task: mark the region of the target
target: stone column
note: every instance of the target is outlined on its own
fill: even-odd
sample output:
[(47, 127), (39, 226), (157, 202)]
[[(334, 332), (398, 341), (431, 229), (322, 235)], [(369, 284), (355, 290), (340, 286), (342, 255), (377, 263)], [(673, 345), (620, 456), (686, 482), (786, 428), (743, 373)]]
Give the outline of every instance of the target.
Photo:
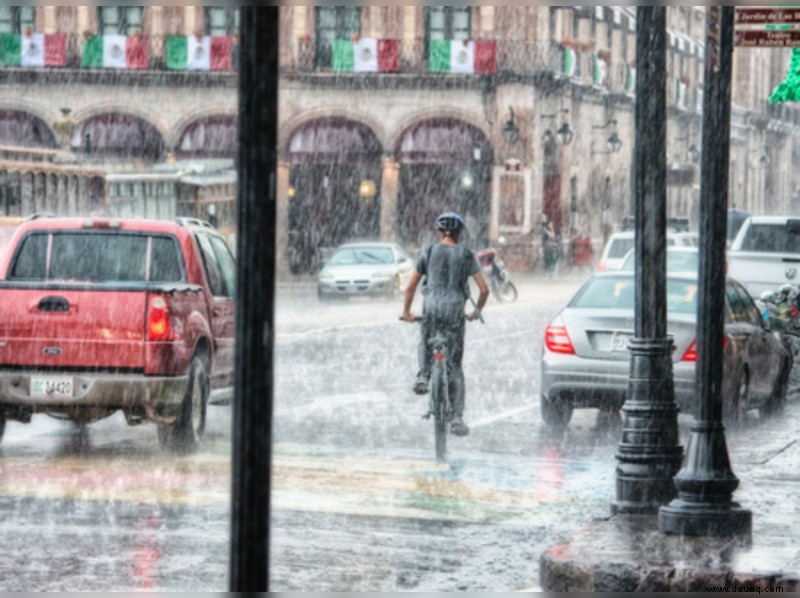
[(290, 167), (289, 163), (284, 160), (278, 160), (277, 169), (276, 191), (277, 195), (276, 202), (276, 267), (277, 273), (281, 276), (289, 274), (288, 253), (288, 226), (289, 194)]
[(395, 162), (392, 157), (385, 157), (384, 159), (381, 184), (380, 225), (380, 238), (384, 240), (394, 240), (396, 236), (396, 224), (398, 207), (399, 185), (399, 171), (400, 167), (399, 163)]
[(78, 192), (77, 177), (73, 175), (66, 177), (67, 189), (67, 199), (68, 213), (71, 215), (78, 215)]
[(33, 174), (30, 172), (21, 172), (20, 175), (21, 216), (28, 216), (34, 213), (33, 188)]

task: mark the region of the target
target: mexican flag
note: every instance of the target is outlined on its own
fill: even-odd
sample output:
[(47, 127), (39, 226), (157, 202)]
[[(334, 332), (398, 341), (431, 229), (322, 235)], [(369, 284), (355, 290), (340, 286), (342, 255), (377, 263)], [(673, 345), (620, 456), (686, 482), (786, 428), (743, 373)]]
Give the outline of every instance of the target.
[(7, 66), (36, 67), (61, 67), (66, 65), (66, 34), (51, 34), (33, 33), (26, 35), (3, 33), (0, 37), (0, 65)]
[(397, 72), (399, 68), (399, 45), (397, 39), (359, 38), (355, 40), (337, 39), (333, 41), (332, 70), (341, 72)]
[(563, 47), (563, 73), (569, 77), (575, 77), (577, 72), (577, 66), (580, 58), (576, 51), (570, 47)]
[(593, 83), (598, 86), (604, 86), (606, 82), (607, 72), (607, 62), (601, 58), (596, 54), (592, 54), (593, 68)]
[(140, 36), (106, 35), (94, 35), (87, 40), (83, 48), (81, 66), (91, 68), (142, 69), (149, 68), (149, 61), (148, 42), (146, 37)]
[(168, 36), (166, 42), (166, 67), (171, 70), (230, 70), (232, 66), (233, 45), (231, 38), (226, 36)]
[(431, 40), (429, 44), (429, 72), (436, 72), (472, 74), (490, 74), (496, 72), (496, 44), (494, 40)]

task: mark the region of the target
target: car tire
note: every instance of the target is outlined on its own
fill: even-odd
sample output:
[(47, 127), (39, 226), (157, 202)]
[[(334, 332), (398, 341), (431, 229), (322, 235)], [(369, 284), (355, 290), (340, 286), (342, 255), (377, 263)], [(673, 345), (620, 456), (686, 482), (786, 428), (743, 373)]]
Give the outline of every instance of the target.
[(542, 418), (547, 425), (559, 428), (568, 425), (571, 419), (573, 411), (573, 406), (566, 402), (555, 402), (542, 395), (540, 399)]
[(723, 403), (724, 407), (723, 419), (728, 423), (734, 425), (738, 425), (744, 422), (746, 416), (747, 404), (749, 401), (749, 372), (743, 365), (742, 372), (736, 394), (732, 401), (727, 403)]
[(190, 453), (197, 450), (204, 434), (206, 422), (208, 399), (210, 392), (210, 387), (206, 361), (203, 355), (198, 354), (193, 357), (190, 367), (189, 382), (174, 424), (158, 424), (158, 438), (162, 447), (174, 452), (183, 453)]
[(787, 362), (770, 397), (767, 401), (759, 410), (759, 415), (760, 419), (773, 418), (783, 414), (787, 398), (788, 377), (790, 373), (789, 369), (792, 365), (791, 362)]

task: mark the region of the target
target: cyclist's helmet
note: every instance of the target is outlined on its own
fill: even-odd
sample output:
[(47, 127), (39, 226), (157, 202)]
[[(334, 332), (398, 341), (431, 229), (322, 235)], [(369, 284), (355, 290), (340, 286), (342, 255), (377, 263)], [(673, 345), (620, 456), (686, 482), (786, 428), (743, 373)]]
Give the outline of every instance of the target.
[(461, 231), (465, 226), (463, 219), (457, 214), (453, 212), (446, 212), (437, 217), (435, 224), (436, 229), (447, 234), (455, 233)]

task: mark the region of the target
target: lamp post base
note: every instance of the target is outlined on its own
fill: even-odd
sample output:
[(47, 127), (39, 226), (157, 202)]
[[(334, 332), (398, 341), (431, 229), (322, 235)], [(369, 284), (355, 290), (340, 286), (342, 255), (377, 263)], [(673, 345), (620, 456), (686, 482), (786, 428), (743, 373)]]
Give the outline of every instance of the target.
[(694, 504), (679, 498), (660, 508), (658, 516), (659, 528), (661, 533), (690, 536), (740, 537), (749, 544), (752, 530), (752, 512), (741, 507), (738, 503), (732, 502), (725, 505), (715, 506), (707, 504)]

